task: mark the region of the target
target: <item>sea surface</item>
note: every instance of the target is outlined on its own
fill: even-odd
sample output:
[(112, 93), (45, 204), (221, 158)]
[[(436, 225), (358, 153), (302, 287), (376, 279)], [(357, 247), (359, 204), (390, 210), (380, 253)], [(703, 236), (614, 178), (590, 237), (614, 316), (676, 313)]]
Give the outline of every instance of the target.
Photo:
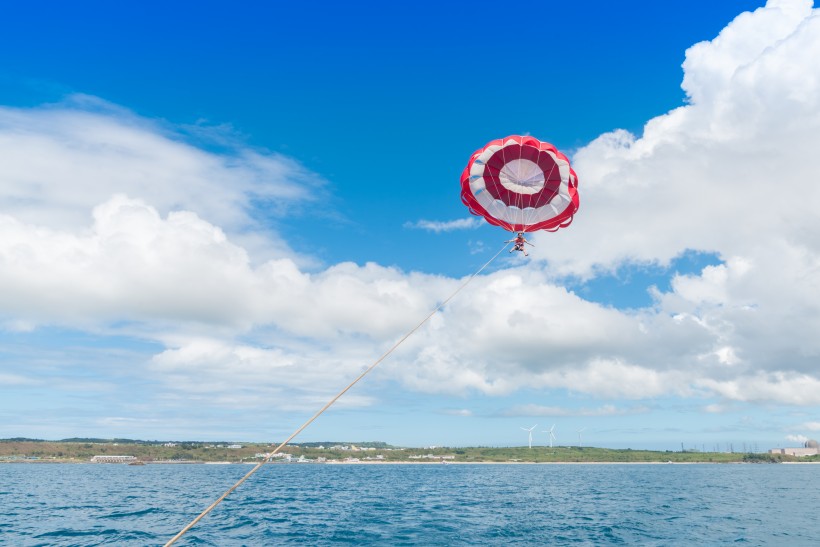
[[(181, 546), (354, 545), (659, 545), (717, 545), (816, 546), (820, 540), (820, 465), (796, 464), (524, 465), (389, 465), (274, 464), (263, 467), (177, 542)], [(1, 464), (0, 469), (0, 546), (162, 546), (251, 469), (244, 465)]]

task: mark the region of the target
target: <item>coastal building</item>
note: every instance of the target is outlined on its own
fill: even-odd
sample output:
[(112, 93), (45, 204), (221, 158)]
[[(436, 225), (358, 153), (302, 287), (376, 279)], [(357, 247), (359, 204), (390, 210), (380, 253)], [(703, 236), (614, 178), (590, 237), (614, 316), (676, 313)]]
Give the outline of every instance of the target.
[(789, 455), (797, 457), (801, 457), (812, 456), (820, 454), (820, 446), (816, 440), (810, 440), (805, 442), (803, 447), (781, 448), (774, 448), (769, 450), (769, 454), (776, 454)]
[(93, 463), (127, 463), (136, 462), (137, 458), (133, 456), (127, 455), (95, 455), (89, 460)]

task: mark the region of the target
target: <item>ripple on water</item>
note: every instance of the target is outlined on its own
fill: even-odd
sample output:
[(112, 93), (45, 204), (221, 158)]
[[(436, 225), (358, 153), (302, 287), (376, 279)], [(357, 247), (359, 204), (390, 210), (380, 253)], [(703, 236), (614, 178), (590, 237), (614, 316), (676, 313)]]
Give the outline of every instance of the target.
[[(815, 545), (815, 513), (820, 501), (820, 466), (750, 466), (728, 465), (657, 466), (598, 465), (580, 466), (450, 465), (364, 466), (274, 465), (264, 467), (183, 537), (178, 546), (278, 545), (677, 545), (682, 544)], [(247, 472), (245, 466), (143, 466), (137, 474), (127, 466), (83, 465), (0, 465), (1, 544), (15, 547), (116, 545), (127, 546), (162, 545)]]

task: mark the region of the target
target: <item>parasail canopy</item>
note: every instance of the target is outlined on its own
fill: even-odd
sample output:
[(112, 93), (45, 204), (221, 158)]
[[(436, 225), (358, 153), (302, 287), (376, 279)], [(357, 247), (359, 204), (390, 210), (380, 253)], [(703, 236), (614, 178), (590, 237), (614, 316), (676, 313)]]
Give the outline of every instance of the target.
[(578, 179), (566, 156), (557, 150), (553, 145), (528, 136), (512, 136), (492, 141), (473, 154), (461, 176), (461, 198), (472, 214), (484, 217), (489, 223), (513, 231), (531, 232), (537, 230), (553, 231), (568, 226), (579, 206), (579, 197), (577, 191)]

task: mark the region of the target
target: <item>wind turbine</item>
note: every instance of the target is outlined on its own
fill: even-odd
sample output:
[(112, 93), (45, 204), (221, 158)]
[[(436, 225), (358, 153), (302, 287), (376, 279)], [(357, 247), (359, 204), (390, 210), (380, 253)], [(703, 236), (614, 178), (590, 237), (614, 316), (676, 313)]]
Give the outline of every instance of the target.
[(587, 428), (582, 428), (578, 430), (577, 431), (579, 440), (578, 442), (578, 446), (581, 447), (581, 432), (585, 430)]
[(551, 449), (553, 446), (553, 441), (556, 440), (556, 436), (554, 434), (555, 424), (553, 424), (549, 431), (541, 431), (549, 434), (549, 445)]
[(521, 427), (522, 430), (530, 432), (529, 433), (529, 447), (531, 450), (532, 446), (532, 432), (537, 426), (537, 424), (535, 425), (528, 429), (528, 428)]

